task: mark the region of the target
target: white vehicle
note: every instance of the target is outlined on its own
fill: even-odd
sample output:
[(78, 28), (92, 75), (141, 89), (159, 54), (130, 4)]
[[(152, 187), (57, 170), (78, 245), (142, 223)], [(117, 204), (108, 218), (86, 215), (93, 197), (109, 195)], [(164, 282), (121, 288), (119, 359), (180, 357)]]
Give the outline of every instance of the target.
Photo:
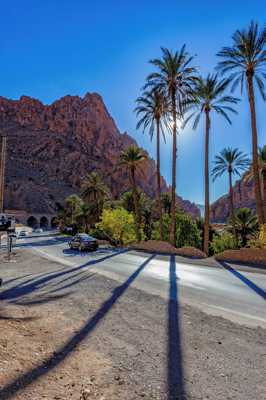
[(43, 233), (43, 229), (41, 228), (37, 228), (32, 231), (35, 233)]
[(25, 230), (21, 230), (19, 233), (18, 231), (17, 238), (20, 238), (27, 237), (29, 233)]

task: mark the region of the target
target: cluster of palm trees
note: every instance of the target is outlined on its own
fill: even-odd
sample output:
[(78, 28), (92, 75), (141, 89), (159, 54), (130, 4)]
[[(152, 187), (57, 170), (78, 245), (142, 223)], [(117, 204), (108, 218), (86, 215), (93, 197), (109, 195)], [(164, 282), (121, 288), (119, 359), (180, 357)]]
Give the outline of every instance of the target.
[[(266, 76), (266, 27), (260, 30), (257, 23), (251, 22), (247, 29), (238, 30), (233, 34), (231, 46), (222, 48), (217, 54), (219, 61), (217, 65), (217, 73), (209, 74), (205, 77), (199, 76), (197, 68), (193, 65), (194, 59), (187, 51), (185, 45), (178, 51), (173, 52), (163, 47), (161, 57), (150, 61), (156, 70), (147, 77), (142, 94), (137, 100), (136, 113), (139, 118), (137, 127), (143, 127), (144, 131), (148, 130), (151, 139), (156, 131), (157, 157), (157, 199), (160, 212), (160, 224), (162, 232), (161, 194), (160, 183), (160, 135), (164, 133), (166, 129), (172, 133), (172, 175), (171, 198), (171, 218), (170, 241), (174, 246), (176, 233), (176, 168), (177, 146), (177, 128), (181, 122), (183, 128), (188, 122), (193, 122), (193, 129), (197, 129), (200, 119), (204, 118), (205, 161), (204, 165), (205, 185), (204, 249), (205, 254), (209, 253), (209, 230), (210, 212), (209, 189), (209, 143), (212, 126), (212, 117), (214, 113), (222, 117), (230, 124), (232, 123), (230, 114), (236, 114), (236, 106), (240, 100), (231, 94), (240, 85), (241, 96), (246, 85), (250, 108), (252, 141), (252, 160), (251, 165), (255, 191), (256, 207), (259, 224), (263, 225), (266, 221), (266, 191), (262, 197), (258, 148), (255, 101), (255, 85), (264, 101), (266, 98), (264, 83)], [(229, 175), (230, 201), (231, 216), (234, 221), (234, 213), (232, 183), (232, 176), (246, 169), (250, 163), (247, 157), (236, 149), (226, 148), (215, 160), (216, 164), (213, 171), (214, 180), (226, 171)], [(266, 168), (261, 176), (265, 177), (265, 189), (266, 187)]]

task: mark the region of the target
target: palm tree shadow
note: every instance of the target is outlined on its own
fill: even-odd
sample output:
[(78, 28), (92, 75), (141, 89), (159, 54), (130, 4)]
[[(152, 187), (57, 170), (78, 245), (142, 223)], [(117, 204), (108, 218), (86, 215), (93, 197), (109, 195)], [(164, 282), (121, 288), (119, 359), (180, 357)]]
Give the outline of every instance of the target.
[(113, 290), (112, 294), (101, 306), (98, 310), (83, 326), (80, 330), (76, 333), (60, 348), (56, 352), (53, 356), (46, 359), (39, 365), (25, 373), (19, 376), (1, 389), (0, 394), (0, 400), (6, 400), (12, 398), (16, 393), (24, 389), (38, 379), (56, 367), (69, 356), (74, 349), (84, 340), (88, 337), (88, 336), (99, 324), (118, 300), (138, 276), (155, 255), (152, 255), (143, 262), (140, 266), (124, 283)]
[(185, 391), (183, 375), (182, 346), (181, 348), (181, 335), (180, 316), (178, 300), (178, 292), (177, 283), (176, 266), (175, 255), (170, 255), (170, 267), (169, 276), (170, 280), (169, 287), (168, 314), (168, 361), (167, 376), (168, 398), (170, 400), (185, 399)]
[(230, 272), (236, 277), (242, 281), (242, 282), (265, 300), (266, 300), (266, 292), (249, 279), (243, 275), (238, 271), (233, 268), (225, 262), (223, 261), (219, 261), (219, 262), (223, 268)]

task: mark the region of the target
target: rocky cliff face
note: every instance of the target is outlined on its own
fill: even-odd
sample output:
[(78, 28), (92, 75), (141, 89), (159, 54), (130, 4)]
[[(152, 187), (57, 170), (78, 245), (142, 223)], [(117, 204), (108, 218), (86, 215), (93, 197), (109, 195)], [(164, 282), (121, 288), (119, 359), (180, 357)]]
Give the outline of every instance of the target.
[[(247, 181), (244, 175), (241, 180), (238, 180), (235, 184), (233, 189), (234, 197), (234, 202), (235, 208), (246, 207), (251, 208), (255, 210), (255, 201), (254, 188), (253, 181)], [(230, 211), (229, 208), (229, 201), (228, 194), (220, 198), (212, 204), (211, 209), (211, 220), (214, 222), (225, 222), (229, 216)]]
[[(82, 177), (95, 170), (100, 173), (111, 190), (114, 198), (130, 187), (126, 171), (122, 169), (113, 172), (121, 151), (130, 145), (137, 143), (127, 134), (120, 134), (114, 121), (109, 114), (100, 96), (94, 93), (89, 93), (83, 98), (76, 96), (66, 96), (49, 105), (43, 105), (40, 101), (23, 95), (19, 100), (10, 100), (0, 96), (0, 131), (8, 136), (5, 199), (5, 207), (11, 209), (19, 209), (31, 212), (41, 212), (54, 213), (57, 207), (57, 203), (62, 204), (66, 196), (73, 193), (79, 193)], [(137, 174), (138, 185), (149, 195), (154, 197), (156, 187), (155, 162), (149, 158)], [(178, 197), (177, 202), (180, 207), (193, 215), (198, 215), (199, 211), (195, 205)], [(166, 183), (162, 177), (162, 191), (168, 190)]]

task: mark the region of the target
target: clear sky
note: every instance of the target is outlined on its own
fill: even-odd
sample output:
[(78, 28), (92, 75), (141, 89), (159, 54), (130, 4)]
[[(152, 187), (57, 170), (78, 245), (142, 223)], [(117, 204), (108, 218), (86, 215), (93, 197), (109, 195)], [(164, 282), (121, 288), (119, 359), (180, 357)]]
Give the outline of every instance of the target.
[[(231, 44), (231, 34), (237, 29), (247, 25), (252, 18), (263, 24), (265, 13), (265, 3), (261, 0), (246, 2), (240, 0), (216, 2), (208, 0), (202, 2), (193, 0), (181, 2), (177, 0), (104, 0), (99, 1), (81, 0), (14, 0), (1, 3), (0, 30), (0, 57), (1, 61), (0, 94), (10, 98), (18, 98), (23, 94), (38, 98), (45, 103), (49, 103), (62, 96), (69, 94), (82, 96), (87, 92), (97, 92), (102, 95), (110, 113), (114, 118), (121, 132), (128, 131), (154, 158), (155, 152), (155, 143), (151, 143), (148, 136), (136, 131), (136, 118), (133, 112), (135, 99), (139, 95), (146, 76), (153, 69), (147, 61), (160, 55), (160, 46), (176, 49), (186, 43), (188, 49), (196, 58), (195, 63), (203, 74), (213, 71), (217, 61), (215, 54), (222, 46)], [(195, 132), (188, 126), (178, 139), (177, 192), (185, 198), (203, 204), (204, 189), (203, 184), (203, 125)], [(238, 108), (240, 115), (233, 117), (233, 126), (217, 118), (213, 118), (211, 137), (211, 158), (225, 146), (236, 146), (250, 154), (251, 147), (248, 104), (245, 98)], [(171, 137), (167, 137), (167, 144), (162, 146), (162, 173), (170, 184), (171, 178)], [(258, 123), (260, 144), (266, 143), (266, 122), (264, 117), (266, 106), (258, 97)], [(227, 191), (227, 178), (214, 183), (211, 188), (211, 200), (215, 199)]]

